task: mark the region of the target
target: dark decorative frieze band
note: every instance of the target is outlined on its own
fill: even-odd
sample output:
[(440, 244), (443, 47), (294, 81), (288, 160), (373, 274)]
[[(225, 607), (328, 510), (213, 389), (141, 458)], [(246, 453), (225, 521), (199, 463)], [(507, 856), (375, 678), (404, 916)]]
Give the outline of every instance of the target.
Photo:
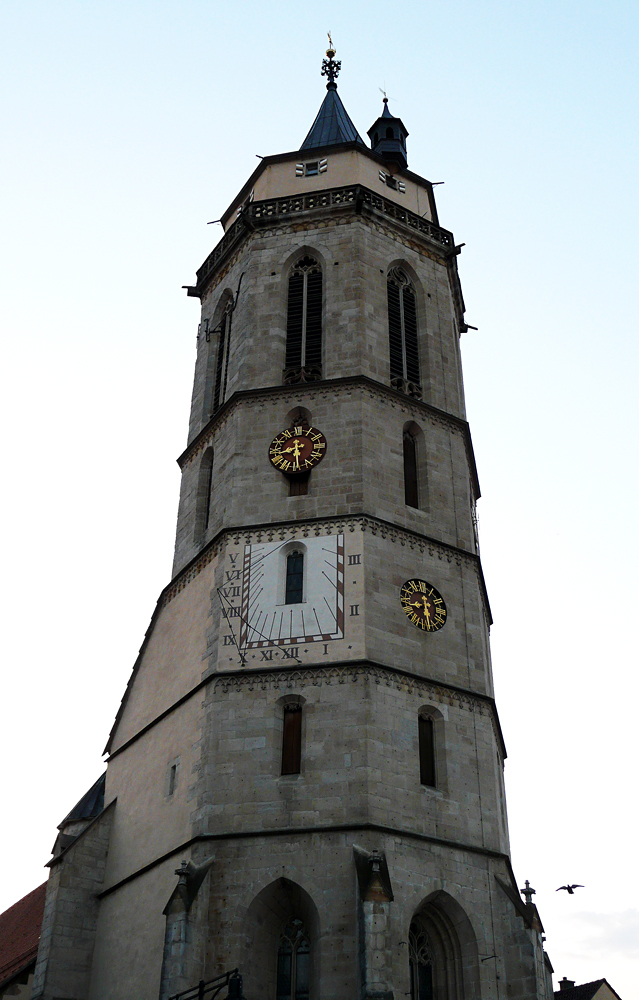
[[(422, 400), (417, 399), (365, 376), (355, 376), (307, 383), (297, 390), (298, 394), (302, 392), (324, 399), (333, 398), (337, 400), (341, 395), (350, 394), (358, 388), (366, 393), (369, 398), (383, 401), (416, 419), (424, 417), (433, 423), (469, 437), (468, 423), (462, 418), (445, 412)], [(278, 405), (291, 399), (291, 386), (282, 385), (251, 390), (245, 390), (234, 393), (191, 442), (177, 460), (182, 469), (213, 442), (216, 432), (239, 406)], [(474, 458), (470, 447), (471, 473), (476, 476)]]
[(223, 529), (189, 565), (167, 586), (160, 600), (163, 606), (170, 603), (217, 555), (224, 547), (229, 538), (233, 544), (257, 544), (264, 542), (293, 540), (306, 537), (350, 533), (358, 529), (362, 531), (419, 552), (460, 566), (464, 563), (473, 567), (477, 575), (482, 603), (488, 627), (493, 624), (479, 556), (471, 552), (366, 514), (358, 514), (323, 518), (227, 528)]
[[(197, 284), (188, 288), (188, 294), (201, 298), (214, 276), (233, 250), (256, 229), (262, 231), (274, 222), (280, 235), (283, 230), (282, 223), (301, 214), (312, 216), (312, 226), (325, 229), (333, 220), (324, 216), (347, 210), (349, 221), (352, 212), (383, 219), (387, 225), (411, 237), (419, 252), (428, 244), (440, 251), (439, 256), (442, 261), (455, 252), (454, 235), (432, 222), (361, 185), (354, 185), (290, 197), (255, 201), (245, 207), (197, 271)], [(306, 220), (290, 224), (291, 231), (295, 231), (295, 227), (307, 225)]]
[(436, 705), (446, 705), (482, 715), (491, 721), (495, 738), (503, 760), (506, 753), (493, 699), (484, 698), (469, 691), (442, 684), (416, 675), (391, 669), (378, 664), (368, 662), (346, 663), (279, 670), (265, 670), (255, 669), (210, 676), (209, 700), (214, 701), (219, 692), (226, 695), (230, 692), (269, 690), (297, 691), (309, 686), (313, 687), (368, 683), (381, 687), (392, 688), (412, 696), (416, 694)]

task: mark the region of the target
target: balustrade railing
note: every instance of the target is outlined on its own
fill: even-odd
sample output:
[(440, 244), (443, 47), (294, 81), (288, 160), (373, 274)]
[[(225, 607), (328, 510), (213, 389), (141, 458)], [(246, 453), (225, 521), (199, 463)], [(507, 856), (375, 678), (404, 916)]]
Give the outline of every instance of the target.
[(168, 1000), (214, 1000), (228, 986), (228, 992), (223, 1000), (244, 1000), (242, 989), (242, 978), (237, 968), (212, 980), (206, 982), (202, 980), (195, 986), (179, 993), (172, 995)]
[(414, 231), (419, 233), (448, 251), (454, 251), (454, 235), (419, 215), (361, 185), (354, 185), (300, 195), (252, 202), (245, 206), (197, 272), (198, 287), (202, 285), (206, 278), (253, 227), (253, 223), (285, 217), (319, 209), (351, 204), (359, 204), (373, 209)]

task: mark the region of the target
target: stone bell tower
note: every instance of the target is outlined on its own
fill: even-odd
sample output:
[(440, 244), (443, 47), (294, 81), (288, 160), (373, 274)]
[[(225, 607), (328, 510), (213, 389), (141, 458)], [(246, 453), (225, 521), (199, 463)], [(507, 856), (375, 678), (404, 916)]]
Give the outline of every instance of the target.
[[(161, 595), (108, 742), (104, 809), (54, 855), (34, 998), (162, 1000), (237, 967), (247, 1000), (547, 999), (552, 990), (536, 908), (520, 896), (510, 863), (503, 776), (505, 750), (493, 694), (489, 646), (490, 610), (478, 551), (475, 510), (479, 487), (464, 404), (459, 338), (466, 328), (453, 234), (440, 226), (431, 183), (408, 169), (407, 130), (385, 105), (365, 144), (345, 111), (335, 83), (340, 66), (331, 47), (323, 64), (327, 95), (300, 150), (264, 158), (223, 215), (224, 234), (187, 291), (202, 302), (188, 443), (179, 460), (182, 477), (173, 578)], [(71, 911), (78, 918), (73, 969), (61, 954)]]

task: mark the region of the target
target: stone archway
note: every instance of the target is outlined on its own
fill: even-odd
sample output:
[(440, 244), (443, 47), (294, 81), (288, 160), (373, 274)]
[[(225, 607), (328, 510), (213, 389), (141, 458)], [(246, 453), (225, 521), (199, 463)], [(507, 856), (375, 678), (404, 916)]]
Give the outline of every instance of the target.
[(303, 928), (304, 937), (308, 943), (308, 978), (310, 985), (310, 1000), (318, 998), (319, 966), (319, 914), (311, 896), (298, 884), (286, 878), (282, 877), (267, 885), (253, 900), (246, 911), (242, 967), (244, 971), (244, 994), (259, 1000), (277, 1000), (278, 957), (284, 939), (291, 936), (291, 929)]
[(475, 935), (467, 915), (460, 905), (446, 892), (438, 891), (427, 898), (416, 911), (411, 921), (409, 935), (410, 990), (411, 1000), (468, 1000), (479, 995), (479, 960)]

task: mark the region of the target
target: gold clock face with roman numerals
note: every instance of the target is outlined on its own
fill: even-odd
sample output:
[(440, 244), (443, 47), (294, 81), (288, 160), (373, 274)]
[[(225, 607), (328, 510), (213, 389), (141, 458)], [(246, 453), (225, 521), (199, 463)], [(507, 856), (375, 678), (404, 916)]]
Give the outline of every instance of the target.
[(446, 623), (447, 612), (443, 597), (428, 583), (419, 579), (410, 579), (400, 589), (400, 602), (405, 613), (415, 626), (425, 631), (432, 632), (441, 629)]
[(269, 448), (269, 457), (272, 464), (282, 472), (288, 475), (293, 475), (308, 472), (320, 462), (326, 452), (327, 443), (323, 434), (314, 427), (294, 426), (281, 432), (272, 442)]

